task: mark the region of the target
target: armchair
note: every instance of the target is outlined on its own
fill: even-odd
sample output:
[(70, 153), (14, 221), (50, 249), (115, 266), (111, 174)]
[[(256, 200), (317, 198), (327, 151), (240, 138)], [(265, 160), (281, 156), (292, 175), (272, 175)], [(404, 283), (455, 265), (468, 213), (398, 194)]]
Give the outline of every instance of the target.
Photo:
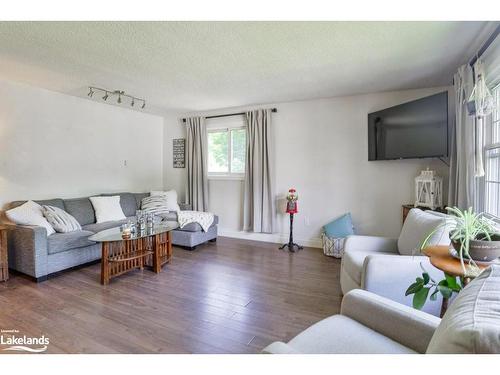
[[(446, 215), (430, 211), (424, 211), (415, 208), (410, 211), (404, 224), (399, 238), (393, 238), (370, 236), (349, 236), (346, 241), (342, 260), (340, 281), (343, 295), (356, 288), (367, 290), (408, 306), (412, 306), (412, 296), (405, 297), (406, 288), (422, 273), (423, 266), (432, 278), (442, 279), (442, 272), (431, 265), (427, 256), (420, 255), (419, 249), (427, 235), (445, 220)], [(448, 229), (444, 228), (433, 235), (429, 241), (429, 245), (449, 245)], [(424, 311), (434, 315), (439, 316), (441, 305), (441, 299), (439, 296), (436, 301), (428, 301), (424, 307)]]

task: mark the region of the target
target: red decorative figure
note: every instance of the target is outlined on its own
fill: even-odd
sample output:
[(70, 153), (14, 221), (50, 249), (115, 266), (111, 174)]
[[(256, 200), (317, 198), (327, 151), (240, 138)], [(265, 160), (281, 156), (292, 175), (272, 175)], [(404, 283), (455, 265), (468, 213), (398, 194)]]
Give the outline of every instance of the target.
[(290, 188), (287, 195), (287, 204), (286, 211), (290, 216), (290, 229), (289, 242), (282, 245), (280, 249), (287, 247), (290, 252), (295, 252), (295, 247), (299, 250), (303, 249), (303, 247), (293, 242), (293, 222), (294, 214), (298, 213), (298, 205), (297, 203), (298, 199), (298, 195), (294, 188)]

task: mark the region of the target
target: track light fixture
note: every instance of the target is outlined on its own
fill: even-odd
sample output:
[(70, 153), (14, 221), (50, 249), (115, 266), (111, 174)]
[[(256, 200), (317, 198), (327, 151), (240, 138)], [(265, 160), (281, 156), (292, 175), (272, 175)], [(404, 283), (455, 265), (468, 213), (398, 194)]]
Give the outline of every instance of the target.
[(88, 95), (91, 99), (96, 91), (100, 91), (104, 93), (102, 97), (103, 100), (106, 101), (110, 95), (117, 96), (117, 103), (120, 104), (122, 103), (122, 97), (130, 99), (130, 106), (135, 107), (136, 101), (142, 102), (141, 109), (144, 109), (146, 104), (145, 99), (135, 97), (131, 95), (126, 94), (124, 90), (109, 90), (93, 86), (89, 86), (89, 91)]

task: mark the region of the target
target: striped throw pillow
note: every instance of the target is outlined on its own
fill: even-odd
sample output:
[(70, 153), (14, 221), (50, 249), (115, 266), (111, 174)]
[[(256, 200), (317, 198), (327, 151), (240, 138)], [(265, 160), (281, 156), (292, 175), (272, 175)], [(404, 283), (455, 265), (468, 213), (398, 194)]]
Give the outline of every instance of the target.
[(82, 230), (81, 226), (77, 220), (71, 215), (65, 211), (57, 207), (44, 205), (42, 208), (43, 214), (47, 220), (56, 232), (62, 233), (66, 233), (75, 231)]
[(164, 196), (150, 196), (142, 199), (141, 204), (141, 210), (146, 213), (151, 213), (157, 216), (166, 216), (171, 210), (169, 206), (168, 208), (167, 201)]

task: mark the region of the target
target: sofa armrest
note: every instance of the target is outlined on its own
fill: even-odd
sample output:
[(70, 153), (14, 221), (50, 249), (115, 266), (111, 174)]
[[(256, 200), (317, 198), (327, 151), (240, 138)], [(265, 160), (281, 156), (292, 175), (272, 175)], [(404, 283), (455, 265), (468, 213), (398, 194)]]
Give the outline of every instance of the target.
[(364, 251), (385, 252), (391, 252), (398, 253), (397, 238), (381, 237), (375, 236), (371, 236), (353, 235), (347, 237), (344, 247), (344, 251), (356, 251), (360, 250)]
[(262, 350), (261, 353), (266, 354), (300, 354), (300, 353), (292, 348), (292, 347), (285, 343), (277, 341), (269, 345)]
[[(366, 257), (364, 261), (361, 282), (361, 288), (405, 305), (412, 307), (413, 295), (405, 296), (405, 291), (423, 272), (422, 267), (429, 273), (430, 277), (439, 282), (443, 277), (443, 272), (432, 266), (428, 257), (424, 256), (408, 256), (384, 254), (374, 254)], [(439, 293), (435, 301), (428, 300), (425, 304), (422, 310), (436, 316), (440, 315), (442, 299)]]
[(9, 267), (15, 270), (36, 278), (47, 275), (48, 262), (47, 241), (47, 232), (45, 228), (40, 226), (34, 226), (14, 225), (9, 227), (7, 233), (8, 239)]
[(185, 203), (179, 203), (179, 206), (182, 211), (188, 210), (192, 210), (192, 208), (191, 204)]
[(434, 316), (401, 304), (367, 291), (356, 289), (346, 294), (343, 299), (341, 309), (341, 314), (350, 318), (409, 348), (421, 353), (425, 352), (435, 330), (440, 323), (440, 319)]

